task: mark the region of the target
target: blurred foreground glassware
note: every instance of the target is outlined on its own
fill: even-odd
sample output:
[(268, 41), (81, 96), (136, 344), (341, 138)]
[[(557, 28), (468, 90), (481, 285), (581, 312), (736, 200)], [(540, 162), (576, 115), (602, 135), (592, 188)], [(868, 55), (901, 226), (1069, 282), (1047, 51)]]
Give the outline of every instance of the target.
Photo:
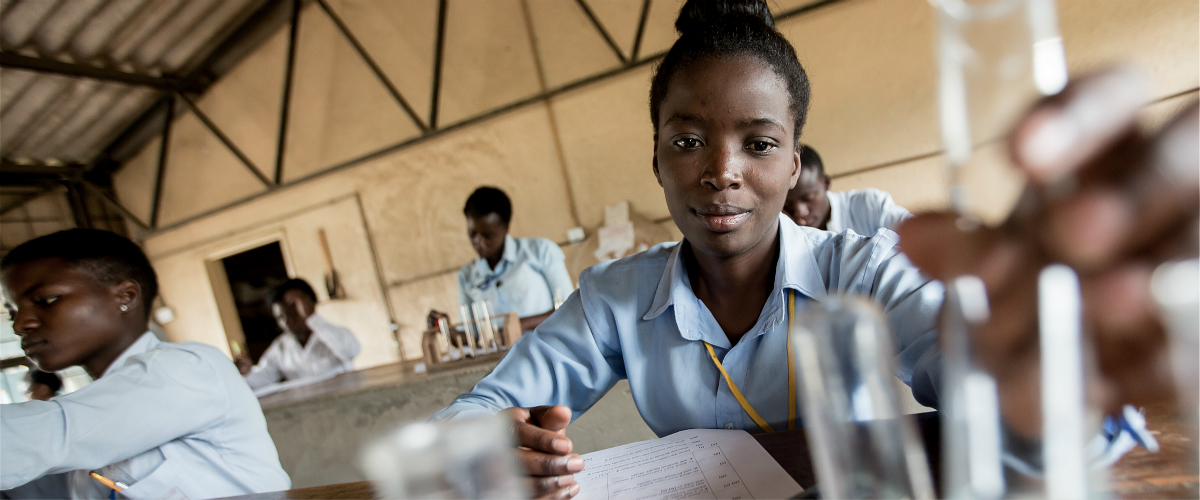
[(1151, 290), (1167, 330), (1172, 368), (1180, 403), (1191, 428), (1195, 430), (1200, 410), (1200, 261), (1193, 259), (1180, 262), (1170, 262), (1159, 266), (1152, 277)]
[(798, 361), (802, 390), (805, 424), (822, 496), (826, 498), (933, 498), (932, 480), (923, 447), (911, 417), (902, 413), (893, 381), (895, 348), (890, 331), (878, 306), (858, 297), (832, 297), (822, 303), (809, 303), (791, 330), (793, 354)]
[(460, 305), (459, 311), (460, 315), (461, 325), (464, 331), (467, 342), (467, 345), (462, 346), (464, 356), (468, 355), (472, 356), (476, 356), (476, 337), (479, 331), (474, 327), (476, 326), (471, 313), (471, 309), (466, 305)]
[(505, 499), (528, 498), (515, 458), (510, 421), (499, 417), (449, 422), (419, 422), (406, 425), (367, 446), (360, 458), (361, 467), (368, 479), (372, 481), (378, 498), (449, 499)]
[[(1039, 97), (1060, 92), (1067, 83), (1066, 63), (1053, 0), (930, 0), (938, 14), (939, 100), (941, 129), (950, 178), (950, 199), (963, 230), (977, 228), (980, 207), (973, 206), (967, 183), (967, 171), (987, 161), (979, 154), (984, 145), (998, 145), (1023, 111)], [(986, 289), (978, 277), (964, 276), (947, 282), (940, 328), (944, 359), (943, 386), (941, 393), (943, 413), (943, 492), (950, 498), (1000, 498), (1006, 494), (1002, 457), (1004, 446), (996, 381), (975, 362), (973, 336), (990, 315)], [(1077, 281), (1069, 268), (1048, 268), (1039, 285), (1039, 312), (1043, 378), (1043, 421), (1047, 426), (1043, 446), (1047, 494), (1077, 497), (1086, 494), (1086, 475), (1081, 464), (1087, 411), (1083, 400), (1084, 354), (1076, 304), (1080, 303)], [(1052, 359), (1050, 348), (1071, 350)]]

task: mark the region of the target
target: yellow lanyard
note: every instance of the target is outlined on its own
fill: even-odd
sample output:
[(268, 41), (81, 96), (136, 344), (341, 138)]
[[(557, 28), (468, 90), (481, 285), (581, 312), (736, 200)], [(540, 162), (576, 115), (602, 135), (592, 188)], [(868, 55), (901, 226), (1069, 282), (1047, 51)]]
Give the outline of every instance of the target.
[[(788, 299), (787, 361), (788, 379), (788, 422), (786, 427), (790, 430), (795, 429), (796, 411), (795, 370), (793, 366), (791, 342), (791, 333), (794, 322), (795, 312), (795, 290), (789, 290)], [(705, 342), (705, 346), (712, 360), (725, 379), (732, 393), (744, 410), (759, 427), (765, 432), (774, 432), (773, 428), (755, 411), (732, 380), (716, 356), (711, 344)]]

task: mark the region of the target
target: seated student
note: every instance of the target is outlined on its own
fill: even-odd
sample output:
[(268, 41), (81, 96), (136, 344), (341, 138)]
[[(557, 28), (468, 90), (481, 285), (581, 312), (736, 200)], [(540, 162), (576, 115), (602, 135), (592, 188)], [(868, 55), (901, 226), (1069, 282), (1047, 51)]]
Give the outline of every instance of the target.
[[(468, 237), (479, 258), (465, 265), (457, 275), (460, 304), (469, 306), (473, 302), (489, 300), (492, 316), (515, 311), (520, 318), (522, 331), (532, 330), (546, 319), (554, 310), (556, 294), (564, 298), (575, 289), (565, 265), (565, 257), (558, 245), (548, 239), (535, 237), (513, 238), (508, 234), (512, 211), (511, 201), (503, 191), (493, 187), (480, 187), (469, 196), (463, 209), (467, 222)], [(442, 314), (434, 311), (431, 316)]]
[(63, 385), (61, 378), (56, 374), (52, 372), (47, 372), (37, 369), (32, 369), (27, 374), (27, 378), (29, 385), (25, 391), (30, 400), (48, 401), (56, 395)]
[(75, 498), (112, 498), (116, 491), (89, 476), (89, 470), (127, 486), (118, 495), (130, 498), (213, 498), (288, 489), (291, 481), (283, 470), (256, 399), (221, 350), (200, 343), (162, 343), (146, 330), (149, 308), (158, 292), (156, 274), (140, 248), (124, 237), (100, 230), (72, 229), (37, 238), (16, 247), (0, 261), (4, 300), (24, 352), (38, 368), (49, 372), (80, 364), (95, 381), (75, 392), (52, 399), (5, 405), (0, 417), (0, 486), (9, 496), (40, 496), (52, 491)]
[(308, 283), (301, 279), (291, 279), (276, 287), (272, 294), (271, 303), (272, 312), (283, 333), (275, 338), (259, 360), (252, 368), (248, 359), (244, 357), (238, 359), (238, 368), (253, 389), (274, 383), (354, 370), (352, 360), (360, 353), (360, 346), (353, 333), (346, 329), (332, 324), (315, 312), (316, 294)]
[[(837, 234), (798, 226), (780, 213), (787, 194), (800, 175), (798, 140), (810, 99), (807, 79), (789, 42), (774, 29), (765, 1), (688, 0), (675, 26), (682, 34), (660, 64), (651, 83), (650, 113), (656, 136), (653, 169), (673, 219), (685, 237), (681, 243), (660, 245), (640, 254), (595, 265), (580, 276), (580, 287), (552, 317), (520, 341), (489, 375), (434, 418), (444, 419), (488, 415), (504, 410), (514, 419), (519, 458), (534, 479), (530, 483), (537, 495), (568, 497), (579, 492), (572, 475), (585, 466), (565, 434), (568, 423), (599, 400), (619, 379), (627, 378), (639, 413), (659, 436), (689, 428), (738, 428), (755, 431), (786, 428), (799, 411), (788, 404), (786, 345), (788, 322), (808, 304), (834, 293), (868, 294), (886, 310), (895, 337), (899, 377), (911, 386), (918, 401), (937, 408), (941, 358), (934, 329), (943, 294), (939, 283), (926, 280), (895, 248), (895, 233), (881, 231), (870, 238), (847, 232)], [(989, 286), (1012, 279), (992, 303), (1005, 310), (988, 321), (989, 343), (997, 343), (982, 362), (998, 375), (1004, 420), (1017, 432), (1034, 437), (1041, 431), (1028, 425), (1037, 416), (1039, 383), (1028, 346), (1036, 344), (1036, 294), (1036, 267), (1050, 262), (1035, 242), (1048, 232), (1023, 234), (987, 229), (965, 234), (948, 216), (933, 216), (900, 234), (919, 236), (911, 249), (941, 277), (965, 270), (979, 275)], [(1197, 182), (1169, 185), (1182, 203), (1144, 215), (1132, 204), (1120, 206), (1132, 221), (1156, 220), (1154, 236), (1181, 226), (1195, 234)], [(1037, 152), (1054, 152), (1053, 173), (1089, 168), (1087, 163), (1046, 143)], [(1095, 153), (1104, 141), (1086, 142), (1109, 129), (1088, 128), (1061, 139), (1080, 140)], [(1013, 215), (1031, 228), (1064, 213), (1030, 211)], [(1122, 234), (1105, 241), (1113, 263), (1123, 259)], [(1189, 151), (1182, 162), (1193, 170), (1178, 176), (1194, 180), (1195, 151)], [(1032, 248), (1036, 258), (1012, 259), (1014, 248)], [(1110, 164), (1090, 179), (1116, 181)], [(974, 239), (969, 246), (937, 243)], [(1052, 119), (1059, 113), (1044, 109), (1040, 119)], [(1114, 397), (1104, 408), (1116, 410), (1121, 400)]]
[(829, 192), (830, 178), (825, 173), (821, 158), (811, 146), (802, 145), (800, 154), (801, 174), (797, 183), (788, 193), (783, 210), (797, 225), (812, 227), (838, 233), (848, 229), (865, 236), (872, 236), (880, 228), (894, 229), (902, 220), (911, 217), (909, 211), (895, 204), (889, 193), (877, 189), (869, 188), (840, 192)]

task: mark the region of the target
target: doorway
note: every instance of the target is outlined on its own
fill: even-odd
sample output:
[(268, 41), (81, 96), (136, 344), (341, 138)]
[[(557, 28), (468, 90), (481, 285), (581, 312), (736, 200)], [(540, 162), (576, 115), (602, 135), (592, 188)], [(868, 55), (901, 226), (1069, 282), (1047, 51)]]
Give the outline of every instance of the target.
[(243, 252), (226, 257), (220, 261), (229, 284), (229, 288), (244, 337), (246, 352), (252, 362), (256, 363), (271, 343), (281, 332), (275, 321), (270, 308), (270, 301), (272, 289), (289, 278), (280, 243), (276, 241)]

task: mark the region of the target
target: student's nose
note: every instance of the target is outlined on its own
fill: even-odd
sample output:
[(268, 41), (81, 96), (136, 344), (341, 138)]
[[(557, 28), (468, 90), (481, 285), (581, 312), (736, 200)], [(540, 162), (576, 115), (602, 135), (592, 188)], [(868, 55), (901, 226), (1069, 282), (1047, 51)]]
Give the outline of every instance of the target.
[(729, 189), (739, 189), (742, 184), (742, 168), (738, 154), (741, 150), (740, 146), (735, 148), (728, 145), (719, 145), (711, 149), (711, 153), (707, 159), (701, 183), (718, 191)]
[(13, 326), (14, 332), (18, 335), (23, 335), (31, 332), (40, 326), (40, 320), (27, 308), (17, 310), (13, 317)]

